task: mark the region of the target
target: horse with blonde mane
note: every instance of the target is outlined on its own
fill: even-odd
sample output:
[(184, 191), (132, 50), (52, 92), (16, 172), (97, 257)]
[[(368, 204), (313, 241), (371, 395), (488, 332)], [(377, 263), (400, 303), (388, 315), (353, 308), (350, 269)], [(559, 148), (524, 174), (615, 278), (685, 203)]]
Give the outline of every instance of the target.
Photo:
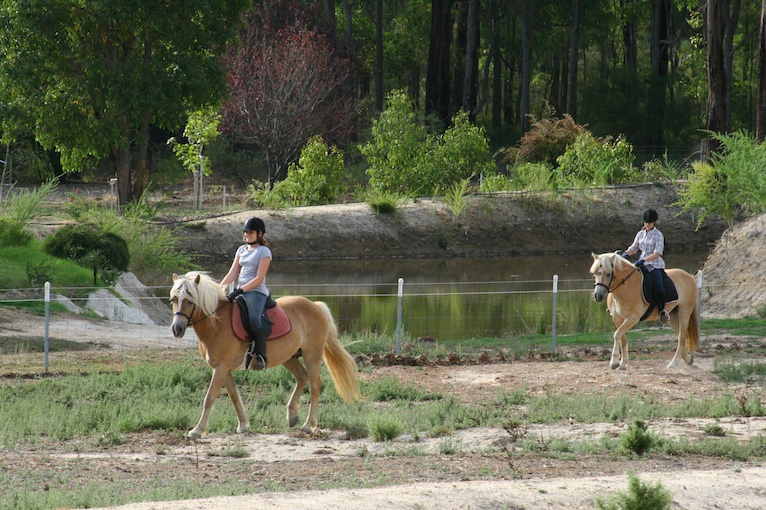
[[(610, 365), (611, 369), (627, 369), (628, 358), (627, 332), (642, 320), (659, 320), (659, 313), (655, 307), (645, 318), (644, 316), (650, 306), (643, 293), (643, 272), (616, 252), (597, 255), (592, 253), (593, 261), (590, 271), (595, 279), (593, 298), (596, 302), (606, 301), (608, 309), (617, 328), (613, 336), (614, 342)], [(675, 355), (667, 366), (674, 369), (682, 359), (686, 365), (693, 365), (693, 353), (697, 351), (700, 333), (697, 305), (698, 291), (695, 279), (687, 272), (681, 269), (669, 269), (665, 272), (675, 286), (678, 298), (665, 304), (665, 308), (670, 315), (669, 323), (678, 334), (678, 343)]]
[[(320, 364), (324, 360), (339, 395), (347, 402), (360, 401), (362, 397), (359, 385), (357, 364), (339, 341), (337, 327), (328, 306), (320, 301), (312, 301), (302, 296), (284, 296), (275, 301), (285, 311), (291, 322), (291, 331), (276, 339), (267, 341), (268, 368), (282, 365), (294, 375), (296, 383), (287, 406), (287, 420), (290, 427), (295, 426), (299, 417), (300, 397), (308, 381), (310, 393), (309, 413), (300, 430), (313, 434), (317, 429), (317, 405), (321, 389)], [(237, 338), (232, 327), (233, 304), (228, 301), (223, 286), (203, 272), (190, 272), (183, 276), (173, 275), (174, 283), (170, 292), (173, 313), (172, 334), (181, 339), (189, 325), (193, 327), (198, 338), (199, 352), (214, 371), (204, 401), (202, 414), (196, 426), (187, 433), (189, 438), (198, 439), (207, 433), (209, 414), (221, 388), (225, 387), (236, 411), (238, 419), (237, 434), (249, 431), (249, 422), (232, 374), (233, 370), (244, 369), (248, 343)]]

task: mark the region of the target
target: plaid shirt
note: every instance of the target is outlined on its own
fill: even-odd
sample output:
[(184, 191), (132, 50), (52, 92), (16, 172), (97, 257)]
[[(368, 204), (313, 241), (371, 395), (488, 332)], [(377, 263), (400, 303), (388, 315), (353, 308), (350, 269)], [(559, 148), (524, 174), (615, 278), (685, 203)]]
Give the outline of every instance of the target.
[(647, 232), (644, 228), (638, 232), (632, 244), (628, 249), (633, 252), (641, 251), (641, 257), (644, 258), (653, 253), (658, 253), (660, 257), (645, 263), (645, 267), (649, 270), (658, 269), (665, 269), (665, 263), (662, 257), (664, 250), (664, 236), (656, 227)]

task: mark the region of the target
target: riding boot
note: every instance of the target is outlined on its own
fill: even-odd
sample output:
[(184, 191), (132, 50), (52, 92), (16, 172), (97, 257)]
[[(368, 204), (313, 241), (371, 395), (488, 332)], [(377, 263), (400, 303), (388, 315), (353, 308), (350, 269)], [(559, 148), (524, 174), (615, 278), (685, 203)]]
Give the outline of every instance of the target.
[(248, 354), (248, 359), (252, 358), (252, 362), (250, 363), (249, 368), (255, 370), (264, 370), (267, 368), (266, 349), (266, 336), (263, 328), (256, 329), (251, 336), (251, 348)]
[(658, 301), (659, 319), (661, 323), (666, 323), (669, 319), (669, 315), (665, 308), (665, 300), (664, 295), (660, 295), (662, 296), (658, 296)]

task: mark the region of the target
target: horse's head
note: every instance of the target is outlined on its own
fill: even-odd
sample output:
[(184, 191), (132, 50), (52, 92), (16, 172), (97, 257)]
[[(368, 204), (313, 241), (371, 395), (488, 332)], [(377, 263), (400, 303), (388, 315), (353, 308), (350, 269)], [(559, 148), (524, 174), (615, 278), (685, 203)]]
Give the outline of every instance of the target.
[(593, 259), (593, 263), (590, 269), (591, 274), (593, 274), (595, 282), (594, 285), (593, 299), (597, 302), (602, 302), (611, 290), (618, 272), (629, 267), (631, 264), (617, 253), (605, 253), (600, 255), (592, 254)]
[(216, 309), (220, 300), (226, 298), (222, 287), (205, 273), (193, 271), (181, 276), (173, 274), (173, 285), (170, 292), (170, 300), (172, 305), (173, 319), (171, 330), (175, 337), (180, 338), (184, 335), (186, 328), (198, 321), (201, 317), (216, 316)]

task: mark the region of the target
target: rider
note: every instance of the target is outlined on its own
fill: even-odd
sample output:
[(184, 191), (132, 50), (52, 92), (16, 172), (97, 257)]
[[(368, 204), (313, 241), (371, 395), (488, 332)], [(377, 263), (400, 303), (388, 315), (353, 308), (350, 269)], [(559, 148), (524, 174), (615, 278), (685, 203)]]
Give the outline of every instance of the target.
[(247, 304), (250, 324), (252, 328), (251, 335), (253, 353), (253, 361), (249, 368), (256, 370), (265, 370), (267, 366), (266, 353), (266, 336), (261, 321), (261, 316), (264, 310), (267, 299), (270, 293), (265, 283), (267, 274), (272, 260), (272, 254), (267, 242), (263, 237), (265, 233), (265, 224), (260, 218), (252, 217), (245, 222), (243, 230), (243, 241), (247, 243), (238, 248), (230, 269), (220, 283), (225, 286), (237, 281), (237, 287), (228, 296), (229, 301), (233, 302), (240, 294)]
[(665, 290), (663, 282), (665, 263), (663, 258), (664, 244), (664, 236), (656, 227), (658, 219), (658, 213), (653, 209), (648, 209), (643, 212), (644, 227), (637, 233), (633, 242), (623, 255), (626, 258), (640, 250), (641, 258), (634, 263), (637, 268), (645, 267), (653, 278), (658, 305), (660, 321), (664, 323), (670, 319), (665, 307)]

